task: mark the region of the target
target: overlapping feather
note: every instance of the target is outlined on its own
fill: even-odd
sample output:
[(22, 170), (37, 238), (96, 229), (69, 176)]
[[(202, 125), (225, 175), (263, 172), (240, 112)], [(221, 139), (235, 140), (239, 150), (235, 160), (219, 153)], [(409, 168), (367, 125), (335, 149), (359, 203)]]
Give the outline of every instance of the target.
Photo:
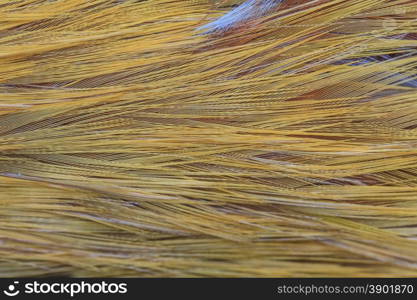
[(417, 1), (364, 0), (289, 1), (248, 18), (245, 22), (201, 34), (200, 28), (208, 28), (236, 8), (201, 0), (173, 0), (119, 1), (97, 0), (16, 1), (0, 0), (0, 276), (259, 276), (398, 276), (417, 276), (417, 92), (415, 83), (417, 62)]

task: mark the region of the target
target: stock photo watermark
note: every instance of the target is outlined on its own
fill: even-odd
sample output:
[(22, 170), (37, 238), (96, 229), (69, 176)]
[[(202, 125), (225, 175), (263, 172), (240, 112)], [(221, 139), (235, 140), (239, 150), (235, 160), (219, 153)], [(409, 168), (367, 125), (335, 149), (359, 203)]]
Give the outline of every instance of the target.
[(93, 283), (83, 281), (79, 282), (64, 283), (62, 282), (40, 282), (36, 281), (21, 283), (18, 281), (14, 281), (8, 285), (3, 291), (3, 294), (9, 297), (14, 297), (20, 294), (33, 295), (45, 294), (68, 295), (74, 297), (79, 294), (126, 294), (128, 290), (127, 287), (127, 283), (108, 283), (104, 281)]

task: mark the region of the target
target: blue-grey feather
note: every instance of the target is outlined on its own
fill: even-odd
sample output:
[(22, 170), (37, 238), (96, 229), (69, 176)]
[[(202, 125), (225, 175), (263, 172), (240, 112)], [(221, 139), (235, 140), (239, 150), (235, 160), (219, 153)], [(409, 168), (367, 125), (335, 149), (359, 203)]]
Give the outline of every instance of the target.
[(207, 33), (219, 32), (226, 31), (244, 22), (264, 16), (279, 5), (283, 0), (248, 0), (240, 5), (214, 21), (197, 28), (197, 30)]

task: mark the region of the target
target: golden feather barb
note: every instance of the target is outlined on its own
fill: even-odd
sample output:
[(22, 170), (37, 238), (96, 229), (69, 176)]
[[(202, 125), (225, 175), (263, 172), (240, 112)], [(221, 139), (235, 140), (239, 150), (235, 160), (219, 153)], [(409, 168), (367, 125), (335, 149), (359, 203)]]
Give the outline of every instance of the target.
[[(417, 91), (416, 87), (417, 45), (417, 1), (357, 0), (286, 1), (262, 11), (259, 0), (235, 20), (224, 17), (249, 3), (241, 1), (173, 0), (123, 1), (96, 0), (0, 0), (0, 276), (113, 276), (288, 277), (342, 276), (417, 277)], [(221, 20), (230, 25), (210, 30)]]

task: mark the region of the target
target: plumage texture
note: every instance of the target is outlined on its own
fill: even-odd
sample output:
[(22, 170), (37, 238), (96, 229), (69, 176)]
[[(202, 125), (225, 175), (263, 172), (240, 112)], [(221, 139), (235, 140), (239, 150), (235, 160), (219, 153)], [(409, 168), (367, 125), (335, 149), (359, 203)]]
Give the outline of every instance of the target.
[(400, 0), (333, 0), (291, 1), (243, 16), (245, 21), (218, 27), (219, 19), (246, 3), (242, 0), (217, 3), (205, 0), (155, 0), (133, 1), (83, 0), (0, 0), (0, 276), (110, 276), (285, 277), (344, 276), (417, 277), (417, 92), (416, 88), (417, 46), (417, 2)]

